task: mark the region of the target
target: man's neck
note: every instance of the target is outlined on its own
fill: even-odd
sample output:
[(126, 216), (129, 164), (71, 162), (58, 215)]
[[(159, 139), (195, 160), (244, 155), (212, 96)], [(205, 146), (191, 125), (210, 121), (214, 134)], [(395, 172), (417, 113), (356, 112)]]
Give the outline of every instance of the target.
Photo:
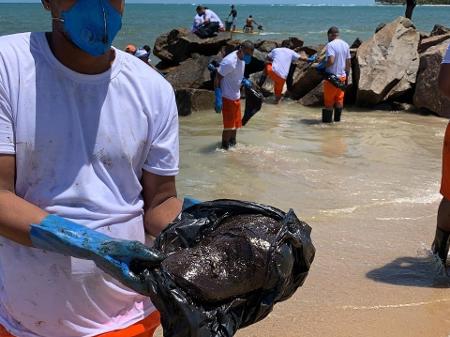
[(59, 31), (54, 31), (46, 34), (47, 40), (54, 55), (63, 65), (76, 72), (83, 74), (93, 75), (102, 73), (110, 69), (112, 63), (115, 57), (115, 53), (113, 50), (99, 57), (94, 57), (84, 52), (75, 46)]

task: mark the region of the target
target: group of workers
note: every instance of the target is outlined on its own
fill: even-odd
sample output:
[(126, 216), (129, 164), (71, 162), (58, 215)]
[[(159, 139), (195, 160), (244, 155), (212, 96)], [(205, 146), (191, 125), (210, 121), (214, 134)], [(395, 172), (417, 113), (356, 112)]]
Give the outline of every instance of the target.
[[(238, 50), (226, 56), (219, 65), (215, 79), (215, 110), (222, 113), (223, 118), (222, 149), (228, 149), (237, 143), (236, 138), (237, 130), (242, 127), (242, 117), (240, 99), (241, 86), (249, 87), (253, 84), (244, 76), (245, 67), (251, 63), (253, 59), (254, 44), (250, 41), (246, 41), (240, 45)], [(333, 26), (327, 31), (328, 41), (326, 48), (325, 58), (318, 63), (317, 70), (323, 72), (325, 76), (324, 87), (324, 99), (325, 107), (322, 111), (322, 123), (340, 122), (344, 105), (345, 89), (349, 76), (351, 65), (350, 46), (340, 38), (339, 28)], [(288, 47), (290, 41), (285, 41), (280, 48), (275, 48), (268, 54), (263, 74), (257, 84), (261, 87), (264, 83), (267, 77), (271, 78), (274, 84), (275, 103), (278, 104), (282, 99), (283, 91), (292, 63), (300, 59), (309, 62), (316, 59), (300, 55)]]
[[(179, 140), (177, 107), (172, 87), (160, 74), (136, 57), (137, 50), (130, 49), (128, 53), (112, 48), (112, 42), (122, 26), (123, 0), (42, 0), (43, 7), (49, 13), (52, 30), (47, 33), (25, 33), (0, 37), (0, 337), (151, 337), (159, 324), (159, 315), (149, 299), (137, 294), (143, 282), (133, 274), (131, 263), (136, 261), (150, 265), (161, 258), (145, 244), (145, 233), (156, 236), (181, 213), (184, 204), (177, 196), (175, 178), (179, 169)], [(222, 110), (224, 126), (223, 142), (226, 147), (236, 144), (236, 130), (241, 127), (240, 104), (240, 87), (251, 85), (243, 77), (245, 65), (251, 62), (254, 46), (248, 40), (221, 61), (216, 81), (216, 110)], [(433, 249), (445, 263), (449, 246), (450, 224), (450, 134), (447, 130), (444, 151), (443, 201), (439, 210), (438, 229)], [(326, 67), (343, 81), (348, 71), (348, 46), (339, 40), (338, 30), (329, 29)], [(299, 56), (282, 48), (270, 53), (266, 73), (276, 79), (278, 93), (289, 63)], [(327, 110), (335, 109), (335, 121), (342, 106), (344, 93), (328, 86), (325, 90)], [(450, 97), (450, 52), (448, 52), (441, 70), (440, 84), (442, 89)], [(90, 251), (91, 260), (81, 260), (80, 247)], [(199, 8), (199, 15), (207, 10)]]

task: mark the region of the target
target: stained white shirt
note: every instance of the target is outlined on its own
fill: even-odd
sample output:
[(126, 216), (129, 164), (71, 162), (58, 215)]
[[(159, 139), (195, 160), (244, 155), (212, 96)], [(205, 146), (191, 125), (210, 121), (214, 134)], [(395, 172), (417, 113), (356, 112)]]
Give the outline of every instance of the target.
[(224, 28), (223, 22), (222, 21), (218, 15), (213, 11), (209, 9), (207, 9), (205, 10), (204, 19), (205, 21), (216, 22), (218, 22), (220, 27), (220, 28)]
[[(178, 174), (178, 116), (172, 87), (154, 70), (134, 56), (115, 50), (116, 57), (110, 70), (98, 75), (86, 75), (74, 72), (59, 62), (51, 51), (44, 33), (28, 33), (0, 37), (0, 153), (16, 155), (16, 194), (52, 214), (56, 214), (114, 237), (144, 242), (142, 187), (140, 181), (144, 170), (161, 176), (172, 176)], [(19, 245), (5, 238), (0, 238), (0, 324), (17, 337), (85, 337), (127, 327), (144, 318), (155, 310), (150, 300), (131, 291), (98, 269), (94, 263)]]
[(245, 66), (245, 62), (239, 59), (238, 54), (237, 56), (238, 51), (234, 51), (225, 57), (221, 62), (218, 70), (219, 74), (223, 76), (221, 82), (222, 96), (230, 100), (236, 100), (240, 99), (240, 89), (242, 81), (244, 76)]

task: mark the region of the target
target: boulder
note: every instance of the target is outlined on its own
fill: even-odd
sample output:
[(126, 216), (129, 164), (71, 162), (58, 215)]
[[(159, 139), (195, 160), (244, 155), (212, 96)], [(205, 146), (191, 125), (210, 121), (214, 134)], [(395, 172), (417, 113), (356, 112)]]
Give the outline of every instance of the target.
[(386, 28), (386, 24), (384, 23), (380, 23), (376, 28), (375, 30), (375, 34), (382, 30), (385, 26)]
[(288, 39), (284, 40), (283, 39), (282, 45), (286, 44), (286, 47), (292, 49), (292, 50), (296, 50), (304, 46), (304, 41), (296, 37), (289, 37)]
[(298, 101), (301, 104), (305, 106), (312, 107), (317, 107), (322, 106), (323, 108), (324, 103), (323, 86), (323, 82), (322, 82), (318, 85), (312, 90), (304, 96)]
[(195, 58), (190, 59), (183, 62), (178, 66), (170, 70), (167, 74), (165, 78), (170, 82), (175, 89), (182, 88), (204, 89), (207, 88), (212, 89), (211, 84), (211, 80), (210, 73), (207, 67), (209, 62), (210, 57), (197, 55)]
[(230, 34), (228, 33), (220, 33), (215, 37), (203, 39), (183, 28), (178, 28), (160, 36), (156, 40), (153, 52), (157, 57), (161, 59), (162, 63), (161, 67), (165, 65), (167, 66), (181, 63), (191, 57), (191, 55), (196, 53), (208, 56), (217, 54), (231, 39)]
[(291, 92), (291, 98), (297, 100), (303, 97), (311, 91), (318, 86), (323, 79), (323, 75), (320, 74), (313, 66), (306, 64), (299, 64), (294, 72), (293, 77)]
[(414, 26), (410, 20), (399, 16), (398, 19), (387, 25), (377, 33), (369, 40), (365, 42), (358, 48), (356, 56), (355, 74), (355, 78), (358, 88), (356, 102), (362, 106), (371, 106), (387, 100), (402, 96), (411, 91), (416, 81), (417, 73), (419, 66), (419, 58), (418, 49), (420, 37)]
[(439, 24), (438, 24), (434, 26), (431, 32), (431, 36), (445, 35), (446, 34), (450, 33), (450, 28), (444, 26)]
[(420, 41), (419, 48), (419, 53), (423, 53), (424, 52), (431, 47), (439, 44), (449, 39), (450, 37), (450, 33), (447, 33), (447, 34), (431, 36), (432, 37), (425, 38)]
[(361, 45), (363, 42), (360, 38), (356, 38), (355, 40), (350, 47), (350, 49), (358, 49)]
[(206, 90), (186, 88), (182, 89), (178, 89), (175, 91), (176, 101), (178, 109), (178, 114), (181, 116), (186, 116), (190, 115), (194, 111), (208, 110), (213, 108), (214, 102), (214, 92)]
[(319, 45), (317, 46), (304, 46), (296, 50), (299, 53), (303, 52), (305, 53), (309, 56), (311, 56), (318, 53), (318, 51), (320, 51), (326, 46), (324, 45)]
[(278, 41), (262, 40), (264, 41), (257, 41), (255, 44), (255, 48), (262, 52), (268, 53), (272, 51), (274, 49), (280, 47), (281, 43)]
[(430, 111), (440, 116), (450, 118), (450, 100), (442, 95), (438, 87), (438, 78), (441, 62), (450, 41), (450, 38), (440, 44), (430, 48), (420, 56), (420, 64), (416, 87), (413, 103), (418, 109), (422, 109)]

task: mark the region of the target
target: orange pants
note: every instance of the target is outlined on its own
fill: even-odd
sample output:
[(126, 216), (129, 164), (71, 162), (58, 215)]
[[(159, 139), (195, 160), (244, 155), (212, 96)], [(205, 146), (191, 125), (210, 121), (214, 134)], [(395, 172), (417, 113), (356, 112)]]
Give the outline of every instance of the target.
[[(143, 320), (125, 329), (114, 331), (99, 335), (98, 337), (152, 337), (155, 331), (160, 324), (160, 317), (159, 312), (156, 311), (150, 315), (150, 316)], [(0, 337), (15, 337), (7, 332), (6, 329), (0, 326)]]
[(223, 103), (222, 112), (223, 120), (223, 124), (224, 130), (234, 130), (242, 128), (242, 120), (241, 105), (240, 100), (230, 100), (226, 98), (222, 98)]
[[(330, 81), (325, 80), (324, 83), (324, 101), (325, 107), (330, 108), (336, 106), (334, 105), (339, 105), (343, 106), (344, 103), (345, 93), (344, 91), (338, 88), (329, 82)], [(346, 79), (346, 76), (344, 76), (340, 78), (341, 82), (345, 83)]]
[(441, 187), (440, 191), (443, 197), (450, 201), (450, 123), (446, 129), (443, 146), (442, 163), (442, 176)]
[(266, 68), (267, 75), (271, 78), (274, 83), (274, 92), (276, 97), (281, 97), (284, 86), (286, 80), (281, 77), (273, 71), (273, 69), (272, 64), (268, 64), (267, 63)]

